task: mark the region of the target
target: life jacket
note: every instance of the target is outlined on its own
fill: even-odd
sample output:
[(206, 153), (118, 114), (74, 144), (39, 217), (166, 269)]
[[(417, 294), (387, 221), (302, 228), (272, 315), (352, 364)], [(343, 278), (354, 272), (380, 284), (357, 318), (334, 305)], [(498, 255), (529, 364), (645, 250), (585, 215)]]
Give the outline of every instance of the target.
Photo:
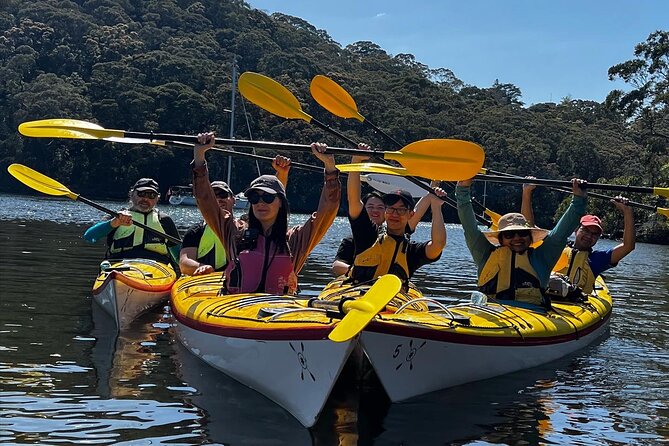
[(493, 251), (479, 274), (478, 283), (479, 290), (492, 298), (500, 300), (515, 300), (528, 303), (547, 306), (549, 301), (540, 285), (540, 281), (536, 272), (529, 261), (529, 254), (532, 250), (532, 247), (522, 254), (515, 253), (509, 247), (499, 247)]
[(228, 294), (255, 293), (286, 294), (296, 294), (298, 286), (297, 276), (294, 270), (291, 253), (278, 253), (278, 247), (273, 243), (268, 243), (265, 235), (258, 235), (252, 246), (239, 252), (235, 260), (227, 264), (226, 271), (226, 289)]
[(355, 283), (366, 282), (377, 278), (385, 274), (392, 274), (400, 278), (403, 282), (407, 283), (409, 278), (409, 270), (407, 258), (407, 252), (409, 245), (409, 239), (406, 234), (399, 237), (393, 236), (386, 234), (381, 234), (371, 247), (360, 253), (355, 258), (352, 266), (348, 271), (347, 275), (351, 281)]
[(213, 251), (214, 257), (214, 264), (212, 265), (216, 271), (221, 271), (227, 265), (226, 254), (226, 250), (218, 237), (209, 226), (205, 224), (203, 232), (198, 245), (197, 254), (197, 259), (199, 262), (203, 262), (205, 258)]
[(586, 295), (591, 294), (594, 289), (594, 286), (596, 278), (589, 264), (589, 260), (590, 250), (580, 250), (570, 247), (566, 247), (564, 250), (568, 258), (568, 266), (559, 271), (557, 271), (567, 276), (572, 285), (580, 289)]
[[(112, 239), (112, 242), (107, 251), (112, 257), (123, 252), (138, 248), (157, 253), (161, 255), (168, 256), (168, 250), (164, 239), (135, 225), (126, 226), (122, 225), (115, 229)], [(158, 210), (154, 210), (146, 214), (136, 211), (130, 211), (133, 220), (139, 222), (160, 232), (166, 233), (160, 222)]]

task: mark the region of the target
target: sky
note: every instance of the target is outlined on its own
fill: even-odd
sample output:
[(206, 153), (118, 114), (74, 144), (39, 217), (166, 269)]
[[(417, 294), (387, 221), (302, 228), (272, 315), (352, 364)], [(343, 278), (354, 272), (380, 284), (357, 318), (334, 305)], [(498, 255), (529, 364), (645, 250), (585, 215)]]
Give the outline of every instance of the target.
[(665, 0), (444, 0), (335, 0), (246, 0), (252, 7), (269, 13), (278, 12), (299, 17), (325, 31), (342, 46), (358, 41), (373, 41), (389, 54), (412, 53), (417, 61), (433, 68), (448, 68), (465, 83), (483, 88), (491, 86), (495, 81), (514, 84), (521, 90), (523, 102), (527, 105), (544, 102), (558, 102), (565, 98), (603, 101), (612, 89), (632, 89), (621, 81), (609, 81), (607, 72), (611, 66), (633, 58), (635, 45), (644, 41), (654, 30), (669, 30), (669, 1)]

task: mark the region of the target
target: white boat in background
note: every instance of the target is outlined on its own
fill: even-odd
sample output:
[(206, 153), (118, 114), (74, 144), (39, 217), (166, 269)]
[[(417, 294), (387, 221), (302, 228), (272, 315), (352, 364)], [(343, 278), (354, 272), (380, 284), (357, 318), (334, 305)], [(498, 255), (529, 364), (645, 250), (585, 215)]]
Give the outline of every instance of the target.
[(192, 186), (171, 186), (168, 191), (168, 202), (173, 205), (196, 206), (196, 201), (193, 195), (192, 190)]
[(248, 208), (249, 207), (249, 203), (247, 198), (245, 197), (243, 193), (238, 193), (240, 194), (235, 195), (235, 202), (233, 208), (239, 210), (244, 210)]
[[(415, 198), (421, 198), (427, 194), (426, 190), (422, 188), (403, 177), (383, 174), (361, 174), (361, 180), (382, 193), (390, 193), (399, 189), (407, 191)], [(429, 187), (429, 183), (424, 183), (426, 187)]]

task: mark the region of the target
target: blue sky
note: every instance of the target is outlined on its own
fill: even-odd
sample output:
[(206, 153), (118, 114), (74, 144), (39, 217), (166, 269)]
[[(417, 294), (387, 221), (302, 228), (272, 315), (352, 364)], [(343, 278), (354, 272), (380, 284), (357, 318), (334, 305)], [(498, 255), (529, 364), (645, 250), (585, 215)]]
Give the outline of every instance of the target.
[(276, 11), (302, 18), (318, 28), (326, 30), (333, 39), (343, 45), (362, 40), (375, 42), (390, 54), (411, 53), (420, 62), (434, 68), (442, 67), (451, 69), (460, 80), (479, 87), (488, 87), (497, 79), (502, 83), (512, 83), (521, 89), (524, 103), (558, 102), (565, 96), (602, 102), (611, 89), (629, 89), (624, 83), (608, 81), (607, 71), (609, 67), (632, 58), (635, 44), (645, 41), (650, 33), (658, 29), (669, 30), (669, 1), (665, 0), (589, 0), (562, 0), (550, 2), (546, 0), (414, 0), (410, 1), (386, 0), (247, 0), (252, 7), (271, 13)]

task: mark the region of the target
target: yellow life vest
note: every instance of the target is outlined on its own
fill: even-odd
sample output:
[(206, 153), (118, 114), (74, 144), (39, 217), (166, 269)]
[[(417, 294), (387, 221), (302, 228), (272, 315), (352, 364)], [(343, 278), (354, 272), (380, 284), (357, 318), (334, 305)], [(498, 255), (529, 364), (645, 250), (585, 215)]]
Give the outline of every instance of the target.
[(200, 261), (206, 257), (214, 249), (214, 265), (212, 265), (217, 272), (223, 270), (227, 263), (226, 256), (226, 251), (219, 238), (209, 226), (205, 224), (203, 232), (198, 245), (197, 256), (197, 260)]
[[(163, 255), (168, 255), (168, 250), (164, 239), (156, 235), (134, 225), (126, 226), (122, 225), (117, 228), (113, 235), (113, 241), (108, 251), (113, 255), (137, 248), (142, 248)], [(166, 233), (159, 220), (158, 211), (154, 209), (147, 214), (135, 211), (130, 211), (132, 215), (132, 219), (163, 233)]]
[(580, 250), (570, 247), (566, 247), (564, 250), (568, 258), (568, 266), (559, 271), (561, 273), (568, 277), (572, 285), (582, 290), (585, 295), (591, 294), (594, 288), (595, 280), (596, 278), (591, 268), (588, 260), (590, 253), (588, 250)]
[(409, 278), (409, 269), (407, 259), (407, 252), (409, 245), (409, 241), (406, 236), (394, 237), (387, 234), (382, 234), (371, 247), (356, 256), (352, 266), (347, 274), (354, 282), (364, 282), (375, 279), (385, 274), (392, 274), (397, 276), (403, 281), (407, 282)]
[(504, 300), (514, 300), (539, 305), (545, 305), (547, 300), (540, 285), (540, 281), (536, 272), (529, 261), (529, 254), (532, 250), (531, 248), (522, 254), (517, 254), (507, 247), (499, 247), (493, 251), (479, 274), (478, 283), (479, 290), (492, 298)]

